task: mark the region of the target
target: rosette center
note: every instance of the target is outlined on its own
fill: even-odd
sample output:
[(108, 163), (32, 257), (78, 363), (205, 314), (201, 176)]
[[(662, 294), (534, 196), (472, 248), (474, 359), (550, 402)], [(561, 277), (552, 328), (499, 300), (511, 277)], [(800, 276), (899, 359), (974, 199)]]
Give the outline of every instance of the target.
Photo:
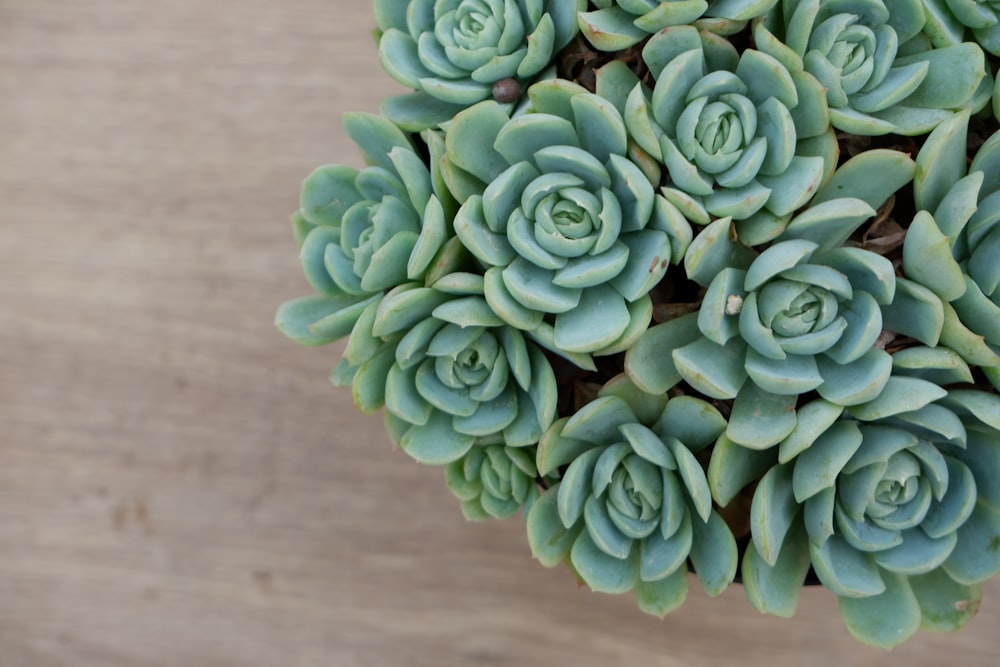
[(652, 464), (635, 455), (627, 455), (612, 474), (605, 501), (609, 517), (616, 527), (625, 535), (634, 539), (640, 539), (652, 533), (658, 524), (663, 501), (662, 484), (659, 473)]
[(858, 17), (854, 15), (840, 14), (831, 17), (818, 25), (810, 40), (810, 48), (822, 53), (830, 64), (839, 71), (841, 84), (846, 95), (856, 93), (869, 83), (875, 68), (874, 59), (877, 47), (877, 37), (870, 27), (858, 23)]
[(886, 472), (876, 488), (875, 498), (877, 502), (889, 505), (901, 505), (910, 501), (916, 496), (920, 483), (920, 465), (914, 457), (907, 452), (899, 452), (889, 460)]
[(435, 373), (446, 386), (456, 389), (478, 387), (490, 377), (500, 352), (500, 345), (492, 333), (485, 331), (466, 346), (435, 357)]
[(892, 455), (887, 462), (886, 470), (876, 485), (866, 512), (867, 518), (876, 525), (889, 530), (904, 530), (920, 525), (923, 521), (931, 505), (932, 491), (929, 481), (925, 475), (920, 460), (911, 452), (904, 450)]
[[(766, 154), (766, 144), (762, 139), (752, 145), (757, 129), (756, 107), (743, 95), (732, 91), (720, 94), (695, 98), (685, 108), (678, 120), (676, 130), (677, 142), (686, 159), (694, 163), (703, 172), (721, 177), (725, 180), (739, 176), (733, 170), (748, 171), (753, 175), (759, 169)], [(705, 77), (705, 86), (712, 84), (725, 90), (723, 84), (732, 88), (732, 84), (727, 78), (720, 83), (715, 82), (712, 77)]]
[(522, 211), (532, 228), (532, 235), (539, 246), (556, 257), (572, 258), (581, 256), (593, 250), (605, 226), (602, 217), (604, 206), (597, 196), (583, 188), (573, 186), (562, 188), (538, 198), (534, 206)]
[(471, 49), (486, 45), (486, 42), (496, 42), (499, 37), (500, 28), (497, 24), (497, 20), (486, 4), (480, 0), (466, 0), (456, 8), (453, 35), (456, 44), (462, 47)]
[(825, 289), (811, 285), (780, 279), (772, 282), (762, 288), (759, 297), (759, 304), (762, 322), (776, 334), (785, 337), (800, 336), (825, 329), (835, 320), (839, 310), (837, 299)]

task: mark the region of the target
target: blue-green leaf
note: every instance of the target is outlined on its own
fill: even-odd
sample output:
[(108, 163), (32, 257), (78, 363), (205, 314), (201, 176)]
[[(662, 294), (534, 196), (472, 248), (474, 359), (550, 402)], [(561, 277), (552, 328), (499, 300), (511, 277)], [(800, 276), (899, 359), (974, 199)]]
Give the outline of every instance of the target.
[(527, 515), (526, 522), (528, 542), (533, 556), (547, 567), (554, 567), (567, 556), (582, 526), (566, 527), (560, 519), (557, 507), (557, 496), (559, 492), (559, 483), (543, 493), (533, 504)]
[(810, 566), (810, 560), (807, 536), (799, 525), (794, 525), (787, 535), (778, 557), (773, 566), (768, 564), (757, 550), (753, 542), (748, 544), (743, 556), (742, 576), (746, 594), (752, 606), (760, 612), (774, 615), (785, 618), (791, 618), (794, 614), (802, 587), (804, 581)]
[(753, 497), (750, 514), (750, 521), (753, 541), (759, 555), (768, 565), (775, 566), (786, 536), (799, 514), (800, 507), (795, 501), (792, 485), (792, 465), (786, 464), (773, 467), (764, 476), (758, 485)]
[(903, 642), (915, 633), (920, 626), (921, 620), (921, 609), (906, 577), (888, 572), (882, 575), (885, 590), (867, 597), (854, 598), (844, 595), (839, 600), (841, 613), (847, 628), (854, 637), (863, 643), (882, 648), (890, 648)]
[(637, 583), (639, 574), (638, 555), (634, 553), (628, 558), (620, 559), (607, 555), (596, 546), (588, 533), (583, 530), (574, 542), (570, 554), (570, 560), (576, 571), (592, 590), (612, 594), (623, 593), (631, 589)]

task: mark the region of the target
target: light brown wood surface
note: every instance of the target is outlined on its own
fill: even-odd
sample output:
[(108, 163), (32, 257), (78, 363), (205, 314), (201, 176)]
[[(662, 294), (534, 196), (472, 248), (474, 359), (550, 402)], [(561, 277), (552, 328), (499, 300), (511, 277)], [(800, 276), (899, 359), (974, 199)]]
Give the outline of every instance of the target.
[(711, 601), (694, 587), (684, 609), (661, 621), (642, 615), (629, 597), (602, 596), (578, 589), (567, 572), (545, 569), (531, 559), (520, 522), (466, 524), (437, 469), (422, 468), (391, 447), (378, 418), (355, 413), (348, 391), (332, 389), (325, 380), (340, 348), (300, 349), (273, 328), (273, 309), (283, 300), (307, 293), (286, 217), (297, 204), (298, 183), (313, 167), (328, 162), (361, 163), (338, 122), (344, 110), (374, 110), (380, 98), (402, 90), (381, 71), (371, 39), (373, 20), (367, 0), (0, 0), (0, 667), (280, 666), (284, 667), (710, 665), (995, 665), (1000, 647), (1000, 584), (990, 583), (979, 616), (958, 636), (923, 635), (889, 654), (857, 646), (842, 627), (834, 598), (820, 590), (807, 590), (794, 621), (762, 617), (747, 604), (739, 586)]

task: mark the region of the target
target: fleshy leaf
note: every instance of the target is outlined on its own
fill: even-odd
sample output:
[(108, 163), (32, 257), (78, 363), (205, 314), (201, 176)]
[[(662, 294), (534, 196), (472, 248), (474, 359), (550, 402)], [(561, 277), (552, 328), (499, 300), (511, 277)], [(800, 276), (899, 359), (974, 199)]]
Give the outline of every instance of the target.
[(854, 598), (844, 596), (840, 598), (840, 610), (846, 626), (850, 633), (861, 642), (882, 648), (890, 648), (903, 642), (911, 636), (919, 629), (921, 621), (921, 611), (916, 597), (905, 576), (885, 572), (882, 577), (885, 590), (870, 597)]
[(715, 407), (703, 400), (689, 396), (677, 396), (669, 400), (654, 428), (657, 433), (664, 437), (675, 437), (693, 452), (698, 453), (713, 444), (726, 429), (726, 420)]
[(919, 211), (908, 228), (903, 249), (903, 262), (908, 277), (929, 288), (946, 301), (953, 301), (961, 296), (967, 289), (962, 269), (952, 256), (950, 241), (938, 228), (930, 214), (925, 211)]
[(797, 409), (797, 419), (795, 428), (780, 444), (779, 457), (780, 463), (786, 463), (805, 450), (840, 417), (843, 412), (843, 406), (821, 399), (817, 399)]
[(638, 559), (635, 554), (625, 559), (620, 559), (609, 556), (597, 547), (587, 532), (583, 530), (576, 539), (570, 552), (570, 559), (576, 571), (593, 591), (613, 594), (627, 592), (638, 582)]
[(847, 408), (853, 417), (866, 421), (873, 421), (896, 414), (916, 410), (946, 395), (947, 391), (936, 385), (927, 381), (916, 378), (893, 376), (888, 379), (883, 390), (876, 399), (861, 404)]
[(700, 337), (697, 322), (698, 314), (692, 313), (647, 329), (626, 353), (625, 362), (625, 370), (629, 377), (638, 387), (651, 394), (662, 394), (679, 382), (682, 378), (673, 361), (672, 351), (695, 341)]
[(723, 434), (716, 443), (708, 466), (707, 479), (715, 502), (722, 507), (728, 506), (741, 490), (773, 467), (776, 461), (773, 449), (759, 451), (740, 446)]
[(746, 379), (745, 361), (746, 345), (736, 338), (724, 346), (720, 346), (705, 338), (699, 338), (693, 342), (672, 351), (673, 363), (681, 377), (702, 393), (713, 398), (732, 398), (736, 396)]
[(810, 552), (813, 565), (818, 577), (826, 587), (842, 598), (867, 597), (877, 595), (887, 589), (876, 565), (869, 554), (858, 551), (838, 535), (833, 535), (821, 545), (810, 543)]
[(901, 277), (896, 279), (896, 293), (892, 304), (882, 306), (883, 326), (888, 330), (911, 337), (928, 346), (934, 347), (938, 345), (944, 324), (944, 306), (940, 298), (929, 289), (913, 281)]
[(793, 489), (796, 501), (800, 503), (824, 489), (832, 487), (841, 471), (862, 444), (863, 436), (856, 424), (848, 421), (839, 421), (832, 425), (816, 439), (814, 443), (794, 459)]
[(750, 513), (750, 521), (754, 546), (764, 562), (771, 566), (775, 565), (786, 536), (799, 514), (800, 506), (796, 503), (792, 489), (792, 465), (785, 464), (773, 467), (762, 478), (753, 496)]
[(300, 298), (284, 303), (278, 310), (275, 317), (275, 324), (284, 334), (299, 344), (312, 346), (325, 345), (349, 334), (357, 320), (368, 305), (378, 300), (382, 296), (359, 297), (314, 295)]
[(735, 540), (724, 520), (716, 513), (712, 511), (707, 522), (703, 523), (696, 518), (691, 519), (694, 537), (690, 552), (690, 559), (705, 592), (711, 596), (720, 595), (734, 579), (738, 563), (738, 552)]
[(970, 116), (966, 113), (959, 113), (939, 125), (931, 132), (917, 156), (914, 180), (914, 196), (917, 210), (934, 211), (954, 184), (966, 174), (966, 159), (967, 129)]
[(527, 515), (526, 522), (528, 542), (533, 556), (547, 567), (554, 567), (567, 556), (576, 538), (580, 531), (580, 527), (566, 528), (559, 516), (557, 507), (558, 483), (543, 493), (534, 503)]
[(664, 578), (650, 582), (640, 580), (635, 587), (638, 606), (643, 611), (649, 614), (661, 617), (680, 606), (686, 598), (688, 587), (688, 574), (685, 568), (678, 568), (675, 572)]
[(873, 209), (878, 209), (898, 190), (912, 180), (916, 171), (916, 164), (912, 158), (899, 151), (884, 149), (873, 149), (864, 151), (853, 157), (838, 168), (831, 179), (820, 189), (812, 200), (811, 206), (833, 199), (848, 197), (863, 200)]
[(994, 511), (982, 502), (978, 502), (970, 517), (958, 530), (958, 543), (944, 564), (944, 570), (957, 582), (970, 585), (985, 581), (1000, 573), (1000, 513)]
[(808, 539), (801, 527), (795, 524), (789, 532), (773, 566), (769, 565), (757, 550), (753, 542), (747, 545), (742, 564), (742, 577), (747, 597), (754, 608), (760, 612), (790, 619), (794, 614), (802, 587), (810, 566)]
[(821, 397), (834, 404), (850, 406), (875, 400), (884, 393), (884, 389), (890, 377), (892, 362), (891, 356), (884, 351), (873, 347), (858, 359), (848, 364), (839, 364), (824, 357), (818, 357), (817, 364), (824, 381), (817, 390)]
[(557, 421), (545, 431), (538, 445), (536, 460), (539, 473), (544, 476), (549, 475), (558, 468), (571, 462), (584, 452), (595, 447), (594, 443), (584, 440), (563, 437), (560, 432), (569, 418), (564, 418)]
[(402, 438), (400, 444), (401, 448), (417, 461), (429, 465), (442, 465), (457, 460), (466, 454), (475, 442), (475, 436), (464, 434), (458, 431), (453, 427), (451, 415), (438, 411), (434, 411), (424, 426), (416, 425), (411, 427)]
[(510, 121), (500, 104), (486, 100), (458, 114), (450, 124), (446, 137), (447, 154), (454, 164), (485, 183), (489, 183), (508, 167), (508, 164), (494, 148), (494, 142), (501, 129)]
[(751, 382), (745, 384), (736, 397), (726, 434), (730, 439), (739, 444), (754, 449), (763, 449), (771, 447), (785, 438), (794, 430), (796, 423), (795, 405), (797, 396), (793, 395), (781, 395), (773, 394), (759, 388)]
[(590, 352), (598, 350), (612, 343), (625, 331), (630, 321), (630, 316), (624, 300), (610, 285), (601, 285), (583, 289), (578, 303), (572, 310), (557, 315), (554, 328), (556, 345), (565, 350), (572, 352)]
[(921, 611), (921, 628), (928, 630), (942, 632), (952, 632), (961, 629), (978, 611), (982, 595), (979, 586), (959, 584), (949, 577), (944, 570), (938, 569), (923, 575), (909, 576), (909, 582)]

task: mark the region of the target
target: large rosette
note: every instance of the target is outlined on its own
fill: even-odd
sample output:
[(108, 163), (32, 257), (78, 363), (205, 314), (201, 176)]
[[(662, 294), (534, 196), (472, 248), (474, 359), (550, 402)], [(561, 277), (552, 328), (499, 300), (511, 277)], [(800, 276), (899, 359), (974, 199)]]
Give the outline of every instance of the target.
[(405, 129), (416, 131), (450, 120), (462, 108), (494, 96), (494, 84), (510, 79), (514, 90), (501, 92), (502, 101), (510, 101), (552, 63), (557, 52), (569, 43), (577, 31), (577, 13), (585, 7), (585, 0), (375, 0), (375, 15), (380, 30), (379, 53), (384, 68), (395, 79), (417, 92), (388, 99), (382, 106), (383, 112)]
[(889, 133), (913, 135), (926, 133), (957, 111), (970, 106), (981, 109), (989, 100), (989, 83), (982, 49), (974, 43), (961, 43), (931, 49), (920, 39), (926, 20), (922, 0), (784, 0), (755, 24), (754, 35), (756, 47), (772, 55), (792, 70), (805, 70), (817, 78), (825, 88), (833, 125), (840, 130), (861, 135), (879, 135)]
[[(710, 224), (695, 239), (684, 261), (688, 276), (707, 290), (698, 311), (650, 328), (628, 353), (625, 369), (638, 385), (651, 393), (665, 391), (682, 379), (701, 394), (720, 399), (735, 398), (727, 435), (746, 447), (766, 448), (776, 444), (795, 428), (798, 396), (814, 391), (833, 405), (852, 405), (872, 400), (881, 392), (890, 374), (891, 357), (875, 345), (883, 329), (883, 309), (894, 301), (896, 286), (895, 271), (889, 259), (859, 247), (844, 247), (844, 242), (871, 217), (891, 192), (911, 178), (915, 165), (909, 157), (893, 151), (873, 151), (847, 162), (817, 196), (817, 202), (794, 218), (774, 243), (759, 253), (733, 240), (728, 217)], [(871, 200), (834, 197), (840, 191), (855, 191)]]
[(462, 204), (455, 221), (457, 237), (485, 265), (485, 298), (500, 317), (562, 354), (605, 354), (624, 349), (649, 325), (652, 307), (648, 292), (662, 278), (669, 264), (680, 260), (693, 234), (689, 224), (675, 207), (654, 192), (653, 185), (627, 156), (626, 128), (619, 112), (606, 100), (564, 80), (538, 83), (529, 90), (534, 111), (511, 119), (496, 102), (484, 102), (459, 114), (447, 130), (444, 175)]
[(547, 475), (568, 464), (560, 482), (548, 489), (532, 507), (527, 519), (529, 543), (536, 558), (549, 567), (567, 560), (579, 577), (596, 592), (621, 593), (634, 589), (641, 609), (662, 616), (682, 602), (687, 592), (687, 562), (689, 557), (707, 593), (719, 595), (735, 575), (737, 560), (736, 542), (722, 518), (713, 509), (705, 474), (694, 454), (710, 446), (725, 428), (725, 421), (718, 411), (703, 401), (688, 397), (673, 398), (644, 396), (621, 378), (603, 389), (601, 396), (569, 418), (558, 420), (546, 433), (538, 448), (538, 471)]
[[(972, 380), (970, 369), (945, 350), (919, 347), (907, 350), (885, 392), (871, 402), (848, 408), (845, 415), (829, 412), (825, 425), (817, 422), (782, 441), (780, 462), (769, 469), (754, 492), (750, 516), (753, 540), (745, 555), (742, 572), (750, 601), (761, 611), (789, 616), (794, 610), (799, 590), (810, 564), (823, 584), (840, 597), (841, 612), (848, 629), (861, 641), (885, 647), (904, 641), (918, 629), (956, 630), (969, 620), (978, 607), (980, 584), (1000, 572), (1000, 498), (996, 476), (1000, 468), (1000, 397), (973, 389), (945, 390), (939, 385)], [(709, 476), (717, 502), (726, 503), (746, 480), (735, 472), (768, 466), (768, 453), (746, 451), (730, 442), (720, 443), (714, 452)]]
[[(287, 302), (278, 311), (275, 322), (284, 333), (300, 344), (323, 345), (347, 335), (366, 306), (381, 300), (383, 292), (406, 282), (431, 280), (460, 263), (464, 253), (454, 237), (452, 225), (455, 203), (441, 179), (429, 169), (408, 138), (385, 118), (365, 113), (350, 113), (343, 116), (347, 134), (358, 144), (368, 166), (360, 170), (341, 165), (319, 166), (302, 184), (300, 210), (292, 217), (305, 277), (318, 294)], [(443, 151), (441, 138), (428, 132), (425, 137), (433, 155)]]
[[(775, 237), (794, 212), (810, 198), (836, 165), (838, 150), (830, 124), (822, 87), (812, 76), (803, 72), (791, 72), (769, 55), (749, 48), (741, 54), (726, 40), (688, 26), (669, 28), (655, 35), (643, 49), (643, 58), (657, 82), (651, 91), (632, 75), (627, 100), (616, 102), (622, 107), (630, 135), (643, 150), (666, 167), (668, 182), (667, 196), (685, 202), (698, 213), (688, 215), (702, 225), (712, 217), (733, 217), (744, 242), (757, 245)], [(624, 82), (611, 83), (599, 79), (598, 87), (614, 91), (625, 88)], [(625, 76), (624, 67), (607, 69), (617, 77)]]
[(440, 278), (431, 288), (407, 283), (389, 291), (381, 301), (368, 305), (357, 321), (341, 363), (333, 372), (334, 383), (352, 386), (355, 402), (364, 411), (374, 411), (385, 405), (387, 427), (392, 438), (412, 457), (425, 464), (446, 464), (465, 456), (473, 446), (502, 443), (516, 448), (535, 444), (555, 418), (557, 391), (555, 377), (549, 363), (539, 349), (494, 314), (483, 299), (482, 276), (457, 273)]

